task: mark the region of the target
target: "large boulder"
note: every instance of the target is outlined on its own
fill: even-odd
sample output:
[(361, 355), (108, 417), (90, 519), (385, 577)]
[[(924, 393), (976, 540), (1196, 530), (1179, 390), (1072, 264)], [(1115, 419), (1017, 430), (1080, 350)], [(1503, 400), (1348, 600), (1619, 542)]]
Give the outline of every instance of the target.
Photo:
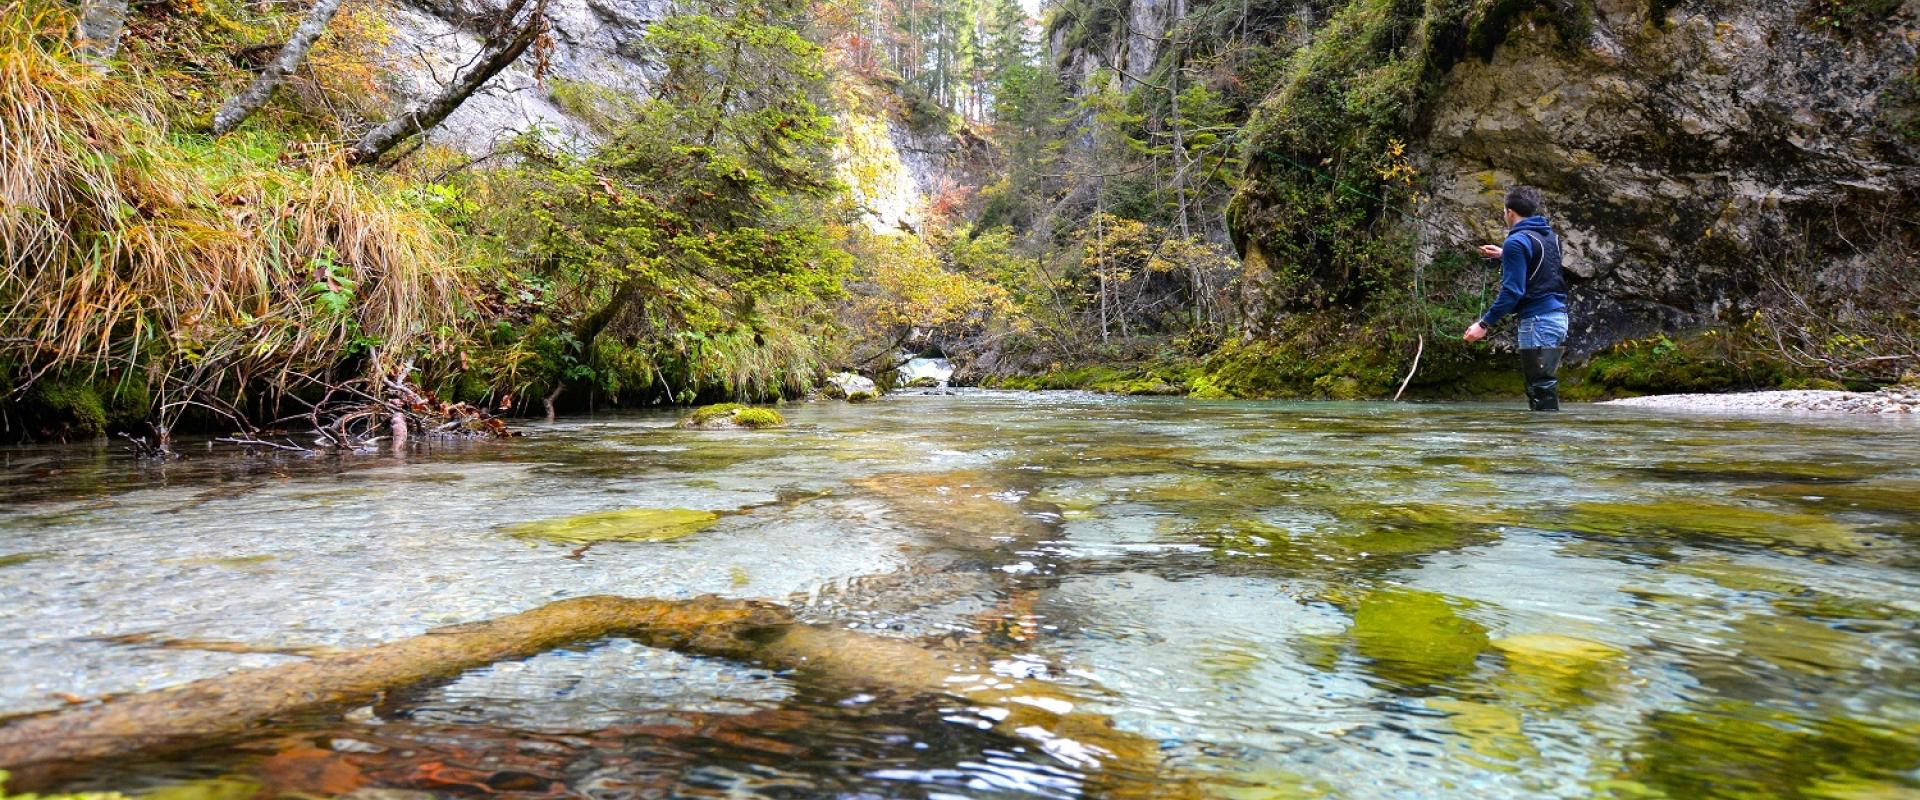
[(841, 372), (828, 377), (821, 391), (824, 396), (834, 399), (851, 399), (857, 396), (863, 396), (866, 400), (878, 395), (878, 388), (873, 380), (851, 372)]

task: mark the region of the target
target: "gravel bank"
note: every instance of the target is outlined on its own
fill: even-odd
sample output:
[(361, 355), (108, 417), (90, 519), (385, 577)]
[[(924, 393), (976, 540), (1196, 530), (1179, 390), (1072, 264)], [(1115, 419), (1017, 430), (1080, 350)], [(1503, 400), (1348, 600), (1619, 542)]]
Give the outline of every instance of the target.
[(1912, 386), (1892, 386), (1873, 392), (1858, 392), (1814, 390), (1772, 391), (1725, 394), (1681, 394), (1648, 396), (1608, 401), (1604, 404), (1679, 411), (1719, 412), (1808, 412), (1891, 415), (1906, 414), (1920, 415), (1920, 389)]

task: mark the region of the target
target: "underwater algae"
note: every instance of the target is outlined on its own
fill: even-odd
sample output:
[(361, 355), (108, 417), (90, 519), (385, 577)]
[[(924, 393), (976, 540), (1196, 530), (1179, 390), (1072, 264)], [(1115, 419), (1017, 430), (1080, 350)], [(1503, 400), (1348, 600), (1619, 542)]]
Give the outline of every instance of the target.
[(517, 523), (504, 528), (509, 533), (517, 537), (577, 544), (618, 541), (635, 542), (661, 542), (684, 538), (705, 529), (718, 521), (719, 515), (713, 512), (688, 509), (637, 508), (595, 512), (560, 518)]
[(1437, 593), (1401, 588), (1386, 588), (1373, 590), (1360, 598), (1353, 611), (1351, 634), (1357, 652), (1371, 661), (1371, 670), (1382, 679), (1405, 685), (1437, 684), (1472, 672), (1481, 653), (1491, 644), (1485, 627), (1460, 615), (1454, 600)]

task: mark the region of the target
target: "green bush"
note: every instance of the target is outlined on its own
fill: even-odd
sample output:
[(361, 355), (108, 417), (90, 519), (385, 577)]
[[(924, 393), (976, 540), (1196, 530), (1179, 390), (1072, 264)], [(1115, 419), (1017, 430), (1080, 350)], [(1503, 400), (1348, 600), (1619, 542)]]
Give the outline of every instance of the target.
[(1775, 359), (1749, 347), (1719, 330), (1674, 338), (1664, 335), (1623, 342), (1591, 358), (1584, 373), (1592, 392), (1613, 395), (1722, 392), (1731, 390), (1785, 387), (1797, 380), (1804, 381), (1808, 376), (1796, 375)]

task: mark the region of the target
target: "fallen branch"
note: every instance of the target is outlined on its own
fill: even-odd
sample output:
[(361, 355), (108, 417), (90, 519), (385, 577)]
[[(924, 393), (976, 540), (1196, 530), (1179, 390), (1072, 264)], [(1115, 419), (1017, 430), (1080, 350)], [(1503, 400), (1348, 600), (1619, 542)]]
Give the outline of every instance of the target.
[(607, 597), (590, 597), (561, 601), (497, 620), (433, 630), (416, 637), (351, 652), (202, 680), (176, 687), (115, 698), (99, 704), (31, 717), (0, 729), (0, 767), (15, 771), (16, 786), (30, 785), (44, 769), (134, 754), (173, 751), (240, 734), (272, 718), (366, 701), (382, 691), (449, 675), (502, 660), (528, 657), (566, 644), (624, 633), (667, 646), (714, 632), (738, 632), (750, 626), (785, 623), (788, 616), (776, 607), (704, 597), (687, 601), (657, 601)]
[(47, 784), (69, 768), (89, 762), (183, 750), (239, 736), (290, 715), (363, 703), (383, 692), (579, 642), (621, 635), (654, 647), (751, 662), (849, 686), (956, 697), (979, 709), (979, 719), (1006, 735), (1022, 739), (1081, 771), (1092, 795), (1113, 798), (1171, 798), (1204, 796), (1192, 779), (1167, 772), (1159, 741), (1116, 729), (1109, 717), (1073, 710), (1080, 700), (1047, 683), (996, 676), (987, 654), (965, 650), (934, 650), (903, 640), (797, 623), (784, 607), (708, 596), (680, 601), (595, 596), (560, 601), (497, 620), (441, 628), (397, 642), (130, 695), (23, 719), (0, 729), (0, 768), (13, 770), (17, 789)]

